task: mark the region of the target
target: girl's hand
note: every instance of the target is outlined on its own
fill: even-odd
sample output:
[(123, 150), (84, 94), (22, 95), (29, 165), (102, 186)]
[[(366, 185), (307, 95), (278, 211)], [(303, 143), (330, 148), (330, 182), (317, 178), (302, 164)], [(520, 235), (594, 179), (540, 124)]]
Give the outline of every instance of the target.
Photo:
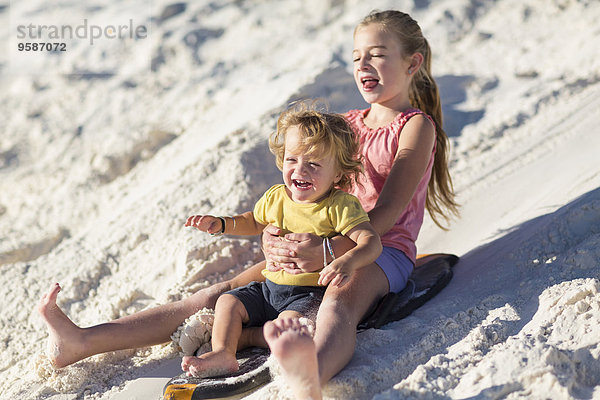
[(296, 274), (304, 272), (313, 272), (319, 270), (323, 266), (322, 253), (322, 238), (316, 235), (304, 233), (293, 233), (287, 234), (283, 237), (278, 236), (283, 232), (280, 229), (272, 225), (268, 225), (263, 231), (262, 244), (263, 252), (266, 259), (282, 268), (287, 272), (292, 274)]
[(345, 285), (349, 280), (352, 273), (354, 269), (349, 263), (345, 263), (339, 260), (341, 259), (336, 259), (324, 268), (319, 274), (320, 276), (318, 282), (319, 285), (325, 285), (329, 284), (334, 286), (341, 287)]
[(283, 269), (282, 267), (276, 264), (269, 260), (266, 260), (266, 269), (272, 272), (276, 272)]
[(188, 218), (185, 224), (186, 227), (193, 227), (205, 232), (212, 234), (215, 233), (220, 232), (222, 228), (222, 222), (219, 218), (209, 215), (195, 215)]

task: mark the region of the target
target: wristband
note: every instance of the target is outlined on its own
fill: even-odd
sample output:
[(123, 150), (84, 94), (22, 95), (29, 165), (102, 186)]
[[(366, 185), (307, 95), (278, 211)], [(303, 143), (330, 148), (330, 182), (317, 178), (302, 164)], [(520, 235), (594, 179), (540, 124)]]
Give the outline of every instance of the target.
[(219, 218), (222, 224), (222, 227), (220, 231), (219, 232), (211, 233), (212, 236), (220, 236), (224, 234), (225, 230), (225, 219), (222, 217), (216, 217)]
[(326, 257), (327, 255), (326, 239), (328, 238), (324, 238), (323, 241), (323, 267), (326, 267), (328, 265)]
[(327, 249), (332, 259), (332, 261), (336, 259), (331, 243), (330, 239), (327, 237), (325, 238)]

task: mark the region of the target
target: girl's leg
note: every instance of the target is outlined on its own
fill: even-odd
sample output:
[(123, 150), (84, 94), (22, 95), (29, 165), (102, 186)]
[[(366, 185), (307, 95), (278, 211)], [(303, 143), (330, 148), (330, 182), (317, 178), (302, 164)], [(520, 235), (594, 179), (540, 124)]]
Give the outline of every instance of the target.
[(56, 304), (56, 300), (60, 287), (56, 284), (43, 296), (38, 305), (38, 311), (46, 323), (49, 334), (48, 348), (50, 357), (57, 368), (63, 367), (90, 356), (105, 352), (131, 348), (136, 348), (163, 343), (170, 340), (170, 336), (184, 320), (199, 310), (205, 307), (213, 308), (219, 295), (226, 291), (246, 284), (254, 280), (264, 280), (260, 272), (264, 267), (263, 261), (229, 281), (216, 284), (208, 288), (203, 289), (185, 299), (146, 310), (109, 322), (86, 328), (80, 328), (71, 321)]
[(319, 367), (320, 381), (322, 385), (326, 383), (349, 363), (354, 353), (356, 342), (356, 328), (365, 315), (375, 307), (380, 299), (388, 293), (389, 285), (386, 275), (380, 267), (374, 264), (358, 269), (349, 283), (340, 288), (329, 286), (317, 314), (316, 329), (314, 340), (316, 345)]
[(356, 327), (364, 316), (389, 289), (387, 278), (381, 269), (374, 264), (358, 270), (347, 284), (340, 288), (332, 286), (328, 287), (317, 315), (315, 336), (312, 340), (303, 330), (293, 325), (298, 321), (285, 324), (269, 323), (265, 325), (264, 332), (265, 338), (275, 356), (284, 370), (287, 380), (296, 398), (300, 399), (304, 398), (321, 399), (321, 385), (325, 384), (349, 362), (354, 352), (356, 341)]
[(212, 351), (201, 355), (197, 357), (189, 356), (184, 357), (181, 365), (183, 370), (196, 377), (207, 377), (220, 375), (237, 371), (239, 367), (236, 357), (236, 351), (238, 346), (238, 342), (242, 332), (242, 327), (243, 323), (248, 321), (248, 314), (246, 308), (240, 300), (231, 294), (223, 294), (218, 299), (215, 310), (215, 317), (212, 332)]

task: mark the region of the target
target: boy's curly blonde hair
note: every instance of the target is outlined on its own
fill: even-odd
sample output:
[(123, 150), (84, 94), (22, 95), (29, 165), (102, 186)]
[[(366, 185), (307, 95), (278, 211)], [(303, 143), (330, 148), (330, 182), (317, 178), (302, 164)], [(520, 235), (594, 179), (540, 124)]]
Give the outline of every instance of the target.
[(282, 171), (285, 149), (285, 138), (288, 129), (293, 126), (297, 126), (302, 135), (301, 142), (301, 150), (307, 154), (324, 155), (331, 155), (336, 161), (336, 165), (342, 175), (336, 186), (341, 189), (347, 189), (356, 181), (363, 168), (359, 151), (359, 145), (356, 134), (342, 115), (317, 111), (313, 105), (302, 102), (283, 112), (280, 116), (277, 123), (277, 130), (269, 139), (269, 146), (271, 151), (276, 157), (277, 167)]

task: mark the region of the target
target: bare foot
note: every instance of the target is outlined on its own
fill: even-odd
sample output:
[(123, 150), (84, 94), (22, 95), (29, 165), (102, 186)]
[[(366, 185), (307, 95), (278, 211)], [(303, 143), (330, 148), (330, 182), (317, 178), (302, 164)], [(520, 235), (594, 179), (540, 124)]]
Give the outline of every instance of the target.
[(223, 350), (221, 351), (214, 351), (203, 354), (197, 357), (191, 356), (184, 356), (182, 362), (181, 367), (183, 371), (187, 371), (187, 375), (201, 378), (212, 377), (229, 373), (235, 372), (239, 370), (239, 365), (235, 356)]
[(45, 295), (43, 295), (38, 304), (38, 312), (45, 321), (49, 335), (48, 341), (47, 354), (55, 367), (60, 368), (64, 367), (82, 359), (85, 357), (82, 351), (77, 349), (83, 349), (81, 333), (81, 328), (77, 327), (64, 313), (56, 304), (56, 299), (58, 294), (61, 289), (59, 284), (55, 283)]
[(264, 327), (264, 335), (272, 353), (279, 363), (283, 371), (284, 376), (294, 395), (298, 399), (308, 399), (317, 400), (322, 398), (315, 342), (312, 338), (310, 327), (296, 318), (281, 318), (266, 323)]

